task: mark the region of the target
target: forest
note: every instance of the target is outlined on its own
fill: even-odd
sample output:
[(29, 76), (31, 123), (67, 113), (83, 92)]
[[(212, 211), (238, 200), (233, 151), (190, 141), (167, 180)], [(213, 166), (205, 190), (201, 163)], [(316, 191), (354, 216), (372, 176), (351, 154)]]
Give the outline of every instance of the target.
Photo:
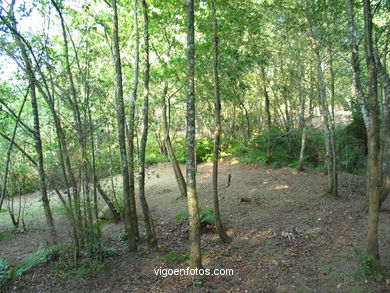
[(363, 292), (390, 292), (390, 156), (390, 0), (10, 0), (0, 1), (0, 292)]

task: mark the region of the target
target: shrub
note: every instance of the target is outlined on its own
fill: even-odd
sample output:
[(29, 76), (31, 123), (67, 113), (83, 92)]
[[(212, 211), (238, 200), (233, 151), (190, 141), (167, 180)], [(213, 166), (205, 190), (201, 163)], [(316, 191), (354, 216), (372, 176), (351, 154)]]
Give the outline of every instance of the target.
[(8, 262), (5, 258), (1, 257), (0, 258), (0, 284), (5, 282), (12, 278), (12, 274), (13, 276), (12, 269), (9, 267)]
[(102, 261), (108, 257), (115, 256), (116, 252), (114, 248), (109, 248), (104, 246), (104, 240), (103, 242), (102, 240), (95, 243), (90, 243), (86, 245), (85, 252), (86, 257), (92, 260)]
[[(248, 164), (260, 163), (265, 164), (273, 168), (277, 168), (285, 166), (292, 167), (297, 167), (301, 145), (301, 131), (297, 129), (292, 129), (288, 134), (277, 127), (272, 127), (269, 131), (265, 131), (252, 139), (248, 147), (240, 144), (232, 146), (231, 151), (234, 156), (238, 157), (241, 162)], [(337, 157), (337, 167), (342, 170), (355, 173), (363, 172), (366, 166), (366, 142), (364, 124), (356, 118), (347, 127), (337, 127), (335, 130), (335, 138)], [(321, 129), (309, 128), (307, 132), (305, 153), (304, 160), (304, 166), (311, 168), (315, 168), (322, 167), (325, 162), (325, 154), (323, 136)]]
[[(241, 145), (234, 145), (231, 150), (232, 154), (238, 157), (241, 162), (249, 164), (259, 163), (266, 164), (274, 168), (278, 168), (285, 166), (295, 167), (298, 163), (301, 144), (301, 131), (294, 129), (287, 133), (275, 126), (268, 130), (267, 130), (252, 139), (248, 147)], [(322, 147), (322, 135), (320, 131), (313, 129), (309, 129), (307, 133), (306, 149), (305, 154), (305, 164), (315, 168), (320, 162)]]
[[(200, 208), (199, 211), (199, 215), (201, 224), (206, 225), (213, 225), (215, 224), (215, 220), (213, 208), (208, 208), (204, 209)], [(181, 212), (175, 216), (175, 220), (179, 222), (183, 221), (188, 219), (188, 211), (183, 211), (185, 212)]]
[[(213, 154), (213, 140), (211, 139), (206, 138), (202, 138), (200, 139), (196, 139), (196, 158), (198, 163), (200, 162), (204, 162), (212, 160)], [(176, 157), (179, 163), (185, 163), (186, 161), (186, 142), (184, 138), (183, 139), (177, 140), (175, 142), (173, 147), (175, 152)]]
[(188, 261), (189, 259), (188, 255), (184, 254), (180, 254), (173, 250), (171, 251), (162, 257), (162, 261), (166, 263), (178, 262), (182, 263)]

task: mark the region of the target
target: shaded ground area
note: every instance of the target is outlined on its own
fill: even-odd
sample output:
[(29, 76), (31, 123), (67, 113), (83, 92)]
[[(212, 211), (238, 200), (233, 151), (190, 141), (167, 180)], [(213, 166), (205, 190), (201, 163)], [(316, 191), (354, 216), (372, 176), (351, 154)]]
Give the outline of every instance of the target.
[[(128, 254), (118, 237), (123, 228), (121, 224), (106, 224), (103, 229), (106, 245), (116, 249), (117, 255), (108, 259), (102, 272), (79, 277), (75, 275), (61, 276), (55, 262), (38, 266), (3, 290), (17, 292), (370, 292), (390, 292), (390, 287), (386, 281), (374, 288), (367, 285), (361, 275), (357, 252), (363, 249), (366, 229), (366, 215), (360, 211), (364, 200), (364, 178), (349, 174), (341, 173), (339, 178), (341, 199), (335, 199), (323, 196), (326, 185), (326, 178), (321, 172), (310, 170), (298, 174), (292, 169), (268, 169), (264, 166), (247, 166), (231, 160), (221, 163), (220, 186), (221, 206), (228, 233), (233, 239), (232, 244), (221, 244), (214, 233), (205, 233), (202, 237), (203, 262), (205, 268), (234, 269), (234, 276), (209, 276), (197, 279), (189, 276), (169, 276), (165, 278), (155, 275), (154, 268), (187, 268), (185, 263), (165, 263), (161, 260), (171, 249), (180, 254), (187, 254), (188, 234), (186, 222), (177, 222), (173, 217), (186, 210), (186, 200), (178, 198), (179, 194), (170, 163), (161, 164), (148, 168), (147, 196), (155, 223), (160, 250), (148, 253), (141, 239), (140, 253)], [(42, 242), (44, 230), (42, 225), (33, 225), (34, 228), (23, 234), (16, 234), (7, 239), (0, 240), (0, 253), (13, 262), (17, 263), (21, 255), (38, 249)], [(211, 188), (211, 164), (198, 165), (198, 189), (201, 208), (212, 207)], [(381, 214), (380, 233), (381, 262), (386, 266), (390, 267), (390, 224), (389, 201)], [(66, 222), (63, 216), (56, 216), (64, 240), (68, 235)], [(0, 223), (0, 232), (8, 229), (5, 223)], [(227, 177), (231, 174), (231, 184), (227, 188)], [(31, 200), (37, 199), (31, 195)]]

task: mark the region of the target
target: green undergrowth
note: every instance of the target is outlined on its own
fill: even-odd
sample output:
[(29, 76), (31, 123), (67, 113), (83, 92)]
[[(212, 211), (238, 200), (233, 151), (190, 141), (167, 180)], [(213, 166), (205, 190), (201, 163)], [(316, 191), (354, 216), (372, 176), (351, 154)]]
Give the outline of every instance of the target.
[(185, 254), (181, 254), (176, 252), (175, 250), (172, 250), (166, 254), (162, 257), (162, 262), (167, 263), (172, 263), (176, 262), (181, 263), (187, 262), (189, 260), (189, 256)]
[[(201, 224), (209, 225), (213, 225), (215, 224), (215, 220), (213, 208), (205, 208), (207, 209), (200, 208), (199, 211), (199, 215)], [(181, 222), (188, 219), (188, 211), (184, 211), (179, 213), (175, 216), (175, 220), (178, 222)]]
[(96, 243), (86, 245), (81, 252), (77, 263), (75, 263), (75, 250), (73, 244), (70, 242), (64, 242), (47, 248), (43, 248), (24, 256), (22, 264), (15, 266), (11, 266), (5, 257), (0, 257), (0, 283), (5, 283), (13, 279), (15, 280), (20, 278), (26, 273), (38, 265), (53, 262), (58, 272), (60, 277), (66, 277), (70, 275), (74, 275), (80, 277), (88, 274), (99, 273), (103, 272), (105, 267), (105, 259), (116, 255), (115, 249), (106, 247), (103, 245), (103, 241), (97, 241)]
[[(289, 167), (296, 168), (298, 164), (301, 146), (301, 141), (302, 131), (298, 129), (293, 129), (287, 132), (277, 127), (273, 127), (269, 130), (265, 130), (260, 134), (252, 138), (248, 145), (238, 142), (233, 143), (230, 149), (231, 153), (243, 163), (250, 164), (261, 163), (273, 168)], [(353, 122), (345, 127), (337, 127), (335, 131), (337, 162), (337, 168), (343, 171), (360, 174), (364, 173), (366, 166), (366, 140), (364, 131), (360, 122)], [(326, 154), (325, 153), (322, 129), (309, 128), (307, 132), (304, 160), (304, 167), (311, 169), (323, 169), (325, 165)]]

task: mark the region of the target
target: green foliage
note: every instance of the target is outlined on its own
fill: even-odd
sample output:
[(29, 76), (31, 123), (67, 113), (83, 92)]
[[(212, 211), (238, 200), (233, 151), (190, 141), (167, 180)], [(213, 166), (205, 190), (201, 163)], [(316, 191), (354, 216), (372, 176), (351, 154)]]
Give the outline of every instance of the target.
[(145, 163), (147, 166), (156, 164), (160, 163), (169, 162), (169, 158), (165, 155), (159, 154), (161, 153), (153, 152), (153, 153), (149, 151), (146, 154), (145, 159)]
[(28, 230), (27, 229), (23, 224), (23, 226), (19, 226), (15, 228), (15, 232), (18, 233), (24, 233)]
[(214, 225), (215, 223), (215, 218), (213, 208), (207, 208), (205, 209), (200, 209), (199, 214), (201, 223), (204, 224)]
[(80, 277), (91, 274), (101, 273), (103, 272), (105, 267), (105, 263), (103, 261), (96, 259), (92, 260), (90, 260), (82, 262), (75, 272), (76, 276), (79, 277)]
[[(231, 152), (240, 159), (241, 162), (248, 164), (260, 163), (268, 165), (273, 168), (278, 168), (285, 166), (295, 167), (298, 163), (299, 154), (301, 145), (301, 132), (298, 130), (291, 130), (287, 133), (277, 127), (272, 127), (271, 129), (263, 132), (259, 135), (254, 137), (250, 143), (249, 148), (242, 145), (235, 145), (231, 148)], [(323, 155), (322, 139), (322, 135), (320, 131), (315, 129), (309, 129), (307, 132), (307, 136), (305, 158), (305, 165), (315, 168), (320, 162)]]
[(35, 252), (30, 254), (26, 254), (23, 259), (23, 263), (21, 265), (14, 267), (10, 267), (7, 260), (4, 258), (0, 257), (0, 283), (5, 282), (13, 278), (15, 279), (20, 277), (26, 272), (30, 270), (34, 267), (40, 264), (45, 263), (52, 259), (53, 254), (56, 248), (52, 247), (47, 249), (41, 249)]
[(355, 173), (363, 173), (366, 167), (367, 161), (366, 155), (367, 153), (367, 136), (363, 118), (359, 106), (356, 102), (351, 102), (352, 119), (351, 123), (344, 128), (340, 128), (336, 129), (335, 138), (336, 136), (336, 147), (339, 158), (338, 163), (340, 168), (348, 172)]
[(175, 220), (178, 222), (181, 222), (187, 219), (188, 219), (188, 211), (184, 211), (179, 213), (175, 216)]
[(0, 240), (3, 240), (8, 239), (12, 237), (12, 233), (10, 232), (3, 232), (5, 233), (1, 233), (0, 236)]
[(93, 260), (102, 261), (105, 259), (116, 255), (116, 252), (114, 248), (109, 248), (104, 246), (104, 240), (103, 242), (102, 240), (95, 243), (88, 243), (85, 248), (85, 253), (86, 257)]
[[(201, 224), (206, 225), (213, 225), (215, 224), (215, 220), (213, 208), (205, 208), (207, 209), (200, 208), (199, 211), (199, 215)], [(179, 213), (175, 216), (175, 220), (179, 222), (183, 221), (188, 219), (188, 211), (184, 211)]]
[(128, 235), (127, 231), (122, 231), (118, 236), (119, 241), (123, 243), (128, 239)]
[[(211, 139), (207, 138), (196, 139), (196, 154), (197, 162), (207, 162), (212, 160), (213, 156), (213, 142)], [(186, 142), (184, 138), (183, 139), (177, 140), (174, 145), (174, 149), (176, 157), (179, 163), (185, 163), (186, 161)]]
[(361, 278), (364, 280), (368, 279), (368, 278), (374, 274), (375, 261), (373, 257), (368, 255), (364, 253), (360, 250), (355, 248), (354, 252), (355, 254), (358, 259), (359, 266), (358, 268), (358, 272)]
[(197, 139), (196, 142), (196, 154), (197, 162), (208, 162), (212, 160), (213, 156), (213, 140), (207, 138), (203, 138), (201, 139)]
[(171, 251), (162, 257), (162, 261), (165, 263), (170, 263), (177, 262), (182, 263), (188, 261), (189, 259), (188, 255), (184, 254), (180, 254), (173, 250)]
[(12, 277), (13, 273), (12, 269), (9, 267), (8, 262), (5, 258), (1, 257), (0, 258), (0, 284), (5, 282), (9, 280)]
[[(298, 164), (301, 145), (301, 131), (293, 129), (288, 133), (276, 127), (272, 127), (269, 131), (265, 131), (259, 135), (253, 138), (248, 147), (237, 143), (231, 147), (230, 151), (234, 155), (242, 162), (248, 164), (262, 163), (274, 168), (279, 168), (285, 166), (295, 168)], [(351, 124), (345, 127), (338, 127), (335, 129), (336, 147), (338, 168), (352, 173), (363, 172), (366, 166), (366, 142), (364, 125), (357, 117)], [(322, 131), (319, 129), (309, 128), (307, 132), (305, 153), (304, 160), (304, 166), (311, 168), (321, 168), (325, 162), (325, 155), (323, 137)]]
[(45, 249), (41, 249), (33, 253), (25, 255), (23, 259), (23, 264), (17, 267), (15, 272), (17, 277), (21, 277), (20, 276), (34, 267), (40, 264), (45, 263), (51, 260), (54, 253), (55, 255), (57, 248), (55, 247), (56, 246)]

